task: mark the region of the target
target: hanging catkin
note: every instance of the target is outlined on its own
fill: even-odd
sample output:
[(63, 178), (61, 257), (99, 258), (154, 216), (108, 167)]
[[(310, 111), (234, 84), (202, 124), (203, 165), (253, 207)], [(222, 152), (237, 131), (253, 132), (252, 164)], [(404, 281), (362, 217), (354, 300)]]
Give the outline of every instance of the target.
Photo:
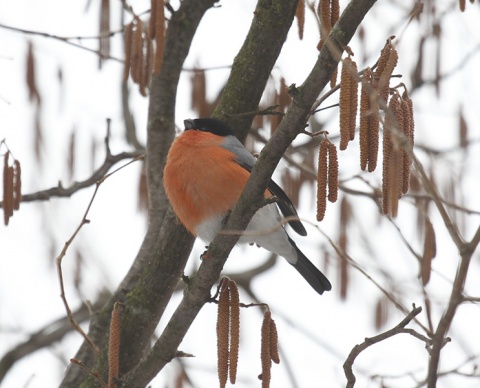
[(229, 337), (230, 333), (229, 330), (230, 320), (229, 303), (230, 293), (227, 282), (222, 282), (218, 304), (217, 323), (217, 358), (218, 362), (217, 365), (220, 387), (225, 387), (227, 382), (228, 376), (229, 343)]
[(327, 189), (328, 169), (328, 152), (329, 142), (327, 138), (324, 138), (321, 143), (320, 146), (318, 163), (317, 184), (317, 221), (323, 220), (326, 210)]
[(344, 150), (348, 147), (348, 142), (354, 139), (355, 133), (358, 99), (358, 97), (357, 64), (348, 56), (343, 62), (341, 74), (339, 103), (340, 115), (340, 150)]
[(396, 66), (398, 62), (398, 53), (396, 49), (390, 41), (387, 45), (391, 46), (388, 58), (382, 71), (379, 75), (378, 87), (380, 98), (385, 102), (387, 101), (389, 92), (389, 85), (390, 79), (393, 73), (393, 71)]
[(394, 189), (392, 193), (392, 186), (396, 186), (395, 181), (398, 178), (393, 170), (396, 165), (396, 154), (393, 149), (393, 137), (392, 133), (395, 127), (397, 128), (395, 112), (397, 111), (397, 107), (400, 103), (398, 94), (395, 93), (390, 100), (386, 114), (383, 131), (383, 162), (382, 185), (382, 209), (384, 214), (388, 215), (392, 215), (392, 199), (398, 198)]
[(368, 158), (368, 149), (369, 151), (368, 142), (368, 117), (370, 106), (369, 91), (370, 77), (370, 73), (368, 67), (361, 79), (360, 113), (359, 143), (360, 145), (360, 166), (363, 171), (367, 170)]
[(409, 150), (405, 150), (403, 172), (402, 193), (404, 194), (408, 192), (410, 179), (410, 173), (412, 161), (410, 154), (409, 149), (411, 152), (414, 142), (414, 130), (413, 107), (413, 103), (408, 94), (406, 90), (405, 90), (402, 96), (403, 124), (403, 131), (408, 141), (406, 146)]
[(337, 201), (338, 195), (338, 159), (337, 150), (334, 144), (329, 141), (328, 144), (328, 200), (333, 203)]

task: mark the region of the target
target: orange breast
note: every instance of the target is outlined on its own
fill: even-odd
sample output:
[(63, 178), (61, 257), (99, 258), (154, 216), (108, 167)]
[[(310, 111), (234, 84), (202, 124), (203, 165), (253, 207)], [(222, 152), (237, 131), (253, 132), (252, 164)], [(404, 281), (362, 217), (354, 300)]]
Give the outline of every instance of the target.
[(249, 177), (249, 172), (242, 168), (234, 161), (235, 155), (227, 150), (219, 146), (223, 138), (212, 133), (190, 130), (185, 132), (174, 141), (167, 158), (167, 162), (164, 172), (164, 184), (166, 192), (175, 212), (180, 220), (191, 233), (195, 234), (195, 227), (204, 220), (214, 215), (223, 214), (231, 210), (237, 201)]

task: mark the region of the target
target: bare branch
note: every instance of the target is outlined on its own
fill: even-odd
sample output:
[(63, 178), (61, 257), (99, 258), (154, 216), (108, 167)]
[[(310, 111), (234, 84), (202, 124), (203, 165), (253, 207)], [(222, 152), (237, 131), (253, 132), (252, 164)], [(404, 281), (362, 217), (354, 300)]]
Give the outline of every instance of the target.
[(412, 159), (415, 167), (419, 174), (421, 182), (426, 190), (432, 198), (453, 241), (456, 245), (459, 250), (461, 250), (464, 244), (463, 239), (457, 227), (450, 217), (443, 204), (443, 200), (438, 192), (437, 188), (436, 188), (428, 177), (423, 166), (413, 152), (409, 152)]
[[(340, 258), (347, 261), (351, 266), (357, 270), (371, 282), (394, 304), (396, 308), (403, 312), (403, 313), (408, 314), (408, 309), (390, 292), (381, 285), (371, 276), (351, 257), (345, 252), (322, 230), (318, 228), (320, 232), (327, 240), (332, 247)], [(416, 322), (426, 333), (428, 330), (421, 322), (417, 321)]]
[(71, 41), (72, 40), (82, 40), (101, 39), (106, 37), (110, 37), (118, 33), (122, 33), (124, 30), (111, 31), (106, 34), (104, 34), (92, 37), (83, 37), (79, 36), (75, 37), (63, 37), (50, 34), (43, 32), (28, 30), (0, 24), (0, 28), (6, 29), (20, 33), (28, 35), (32, 35), (39, 36), (56, 40), (60, 41), (78, 48), (95, 54), (99, 56), (103, 59), (111, 59), (121, 63), (125, 62), (123, 60), (109, 55), (110, 56), (103, 55), (96, 50), (87, 47)]
[(347, 358), (343, 366), (347, 381), (346, 387), (350, 388), (354, 387), (356, 380), (353, 370), (353, 364), (356, 358), (362, 351), (375, 344), (399, 334), (409, 334), (424, 342), (428, 348), (431, 344), (431, 340), (412, 329), (406, 329), (405, 326), (411, 322), (422, 310), (422, 308), (413, 306), (413, 310), (397, 325), (393, 328), (373, 337), (368, 338), (361, 344), (354, 347)]
[[(94, 185), (107, 174), (111, 167), (120, 161), (127, 159), (135, 159), (143, 156), (143, 152), (136, 151), (134, 152), (125, 152), (115, 155), (107, 154), (104, 163), (88, 178), (82, 181), (75, 182), (67, 188), (65, 188), (60, 184), (56, 187), (28, 194), (22, 195), (22, 202), (46, 201), (56, 197), (69, 197), (80, 190)], [(0, 202), (0, 209), (3, 205), (3, 202)]]
[(88, 205), (80, 223), (70, 238), (66, 241), (62, 250), (56, 259), (57, 274), (59, 278), (61, 293), (61, 298), (64, 304), (69, 322), (74, 329), (76, 331), (83, 336), (86, 341), (95, 353), (98, 353), (100, 349), (98, 348), (75, 320), (67, 300), (65, 293), (64, 282), (62, 268), (62, 261), (66, 254), (69, 247), (83, 226), (90, 222), (87, 218), (91, 207), (101, 184), (109, 177), (120, 170), (134, 162), (143, 159), (143, 154), (125, 165), (118, 168), (112, 172), (106, 175), (96, 182), (95, 190)]
[(108, 387), (107, 383), (104, 382), (100, 375), (98, 371), (93, 370), (90, 368), (83, 362), (74, 358), (70, 359), (70, 361), (73, 365), (77, 365), (84, 371), (89, 375), (93, 377), (95, 381), (99, 382), (102, 388), (106, 388)]

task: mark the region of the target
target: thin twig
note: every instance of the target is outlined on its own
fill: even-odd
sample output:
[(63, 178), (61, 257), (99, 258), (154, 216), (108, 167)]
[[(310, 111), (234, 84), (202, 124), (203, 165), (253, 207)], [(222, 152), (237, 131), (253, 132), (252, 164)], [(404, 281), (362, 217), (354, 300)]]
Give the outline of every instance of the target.
[[(88, 178), (82, 181), (78, 181), (65, 188), (59, 183), (58, 186), (32, 193), (22, 195), (21, 203), (22, 202), (45, 201), (55, 197), (69, 197), (80, 190), (94, 185), (98, 180), (102, 179), (111, 167), (120, 161), (133, 158), (136, 160), (142, 159), (144, 155), (144, 151), (136, 151), (132, 152), (125, 152), (115, 155), (107, 155), (103, 164)], [(3, 202), (0, 202), (0, 208), (3, 208)]]
[(69, 361), (73, 364), (77, 365), (87, 373), (93, 377), (101, 384), (102, 388), (107, 388), (108, 386), (107, 385), (100, 376), (98, 372), (92, 370), (86, 365), (81, 361), (74, 358), (73, 358)]
[(95, 39), (101, 39), (106, 37), (110, 37), (118, 33), (124, 32), (123, 30), (115, 31), (111, 31), (105, 34), (100, 35), (95, 37), (63, 37), (50, 34), (43, 32), (28, 30), (10, 26), (0, 24), (0, 28), (7, 29), (16, 32), (29, 35), (34, 35), (57, 40), (81, 49), (99, 55), (103, 59), (111, 59), (123, 64), (124, 60), (114, 57), (101, 54), (98, 50), (89, 48), (73, 42), (70, 40)]
[[(422, 183), (426, 191), (430, 195), (438, 210), (449, 233), (458, 250), (461, 251), (464, 244), (463, 239), (457, 227), (450, 217), (444, 206), (444, 202), (435, 186), (428, 177), (422, 164), (417, 158), (413, 152), (408, 147), (404, 147), (407, 151), (412, 159), (415, 168), (419, 174)], [(405, 137), (403, 134), (399, 134), (404, 136), (401, 139), (402, 144)]]
[[(391, 293), (382, 286), (371, 276), (351, 257), (344, 251), (321, 229), (317, 226), (318, 229), (323, 236), (324, 236), (335, 251), (342, 260), (346, 260), (349, 264), (360, 272), (380, 290), (399, 310), (408, 315), (408, 309)], [(415, 320), (418, 325), (426, 332), (429, 330), (419, 321)]]
[(85, 340), (95, 353), (99, 354), (99, 349), (91, 340), (85, 332), (75, 320), (67, 300), (65, 293), (63, 274), (61, 264), (62, 266), (62, 261), (66, 254), (69, 247), (83, 226), (90, 222), (87, 218), (89, 212), (100, 186), (108, 177), (134, 162), (143, 159), (143, 155), (141, 155), (103, 177), (96, 182), (96, 187), (80, 223), (70, 238), (66, 242), (62, 250), (56, 259), (56, 264), (60, 285), (61, 293), (60, 295), (67, 313), (68, 320), (75, 331), (82, 335)]

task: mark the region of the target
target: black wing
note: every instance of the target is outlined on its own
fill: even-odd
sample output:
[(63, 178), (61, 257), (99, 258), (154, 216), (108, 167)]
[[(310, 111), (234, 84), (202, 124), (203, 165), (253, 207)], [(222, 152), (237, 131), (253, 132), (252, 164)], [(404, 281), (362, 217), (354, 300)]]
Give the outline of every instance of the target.
[[(301, 222), (299, 218), (296, 210), (294, 206), (289, 198), (281, 188), (271, 179), (267, 187), (270, 192), (278, 199), (277, 204), (281, 211), (284, 217), (290, 218), (288, 221), (289, 224), (295, 232), (302, 236), (306, 236), (307, 232), (305, 228)], [(251, 173), (253, 167), (246, 163), (236, 160), (239, 165)]]

